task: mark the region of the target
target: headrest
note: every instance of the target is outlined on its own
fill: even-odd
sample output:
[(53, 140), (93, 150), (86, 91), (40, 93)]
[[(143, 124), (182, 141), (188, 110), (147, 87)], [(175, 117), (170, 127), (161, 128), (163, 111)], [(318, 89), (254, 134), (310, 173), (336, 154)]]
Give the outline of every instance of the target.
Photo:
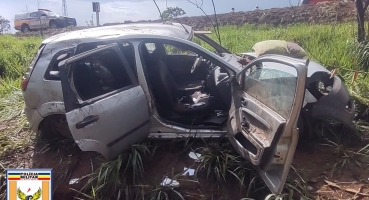
[(155, 49), (151, 55), (151, 60), (152, 64), (157, 64), (163, 57), (164, 56), (166, 51), (165, 50), (164, 45), (160, 43), (155, 43)]

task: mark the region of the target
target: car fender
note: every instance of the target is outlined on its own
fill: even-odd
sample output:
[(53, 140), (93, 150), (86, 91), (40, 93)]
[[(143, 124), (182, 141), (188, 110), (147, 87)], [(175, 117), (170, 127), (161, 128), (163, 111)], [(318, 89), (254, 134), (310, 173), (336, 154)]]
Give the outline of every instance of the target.
[(34, 111), (36, 112), (33, 112), (32, 117), (30, 118), (31, 120), (29, 124), (30, 124), (30, 127), (33, 132), (38, 133), (39, 129), (39, 125), (44, 118), (42, 117), (38, 111)]
[(32, 131), (34, 131), (36, 134), (39, 130), (39, 126), (43, 119), (48, 116), (56, 114), (65, 114), (64, 102), (48, 102), (43, 104), (36, 109), (36, 112), (34, 112), (31, 119), (32, 119), (32, 122), (30, 122)]
[(59, 114), (65, 114), (65, 111), (64, 102), (47, 102), (38, 107), (37, 110), (40, 114), (44, 118), (50, 115)]

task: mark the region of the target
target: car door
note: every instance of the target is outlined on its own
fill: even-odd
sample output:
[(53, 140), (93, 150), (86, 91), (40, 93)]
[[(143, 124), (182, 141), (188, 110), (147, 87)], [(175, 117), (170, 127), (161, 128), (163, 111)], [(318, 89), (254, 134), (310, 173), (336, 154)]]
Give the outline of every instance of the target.
[(239, 154), (253, 164), (256, 170), (273, 193), (281, 193), (287, 177), (297, 144), (299, 131), (297, 127), (297, 121), (304, 97), (307, 68), (304, 63), (300, 63), (284, 56), (270, 56), (257, 59), (250, 63), (237, 75), (232, 84), (232, 102), (229, 114), (228, 127), (228, 137), (230, 141)]
[(30, 13), (30, 19), (31, 17), (29, 24), (30, 29), (36, 29), (40, 28), (41, 24), (40, 26), (40, 16), (39, 12), (34, 12)]
[(63, 61), (59, 64), (63, 94), (68, 125), (75, 141), (83, 151), (94, 151), (98, 152), (108, 159), (114, 158), (131, 145), (148, 136), (149, 132), (149, 111), (145, 95), (141, 87), (134, 76), (125, 57), (116, 43), (111, 44), (82, 53)]

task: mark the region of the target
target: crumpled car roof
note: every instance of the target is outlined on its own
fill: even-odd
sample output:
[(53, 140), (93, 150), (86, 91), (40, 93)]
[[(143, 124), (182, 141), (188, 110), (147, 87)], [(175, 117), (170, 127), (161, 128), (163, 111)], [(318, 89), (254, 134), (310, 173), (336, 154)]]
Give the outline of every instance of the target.
[(178, 23), (134, 23), (130, 24), (126, 24), (107, 26), (97, 27), (93, 28), (74, 31), (67, 32), (55, 35), (44, 40), (42, 43), (50, 43), (67, 42), (71, 40), (92, 40), (120, 38), (120, 37), (132, 35), (157, 35), (175, 37), (188, 40), (192, 38), (193, 32), (192, 27), (183, 24), (183, 26)]

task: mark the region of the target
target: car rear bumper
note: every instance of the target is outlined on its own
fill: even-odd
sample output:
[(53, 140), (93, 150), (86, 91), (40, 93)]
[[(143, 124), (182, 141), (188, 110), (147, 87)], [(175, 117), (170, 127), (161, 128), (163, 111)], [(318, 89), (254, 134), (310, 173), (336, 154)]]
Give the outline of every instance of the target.
[(32, 108), (25, 107), (24, 111), (27, 119), (30, 125), (30, 127), (36, 134), (38, 131), (38, 129), (39, 125), (43, 119), (43, 118), (36, 109), (32, 109)]

